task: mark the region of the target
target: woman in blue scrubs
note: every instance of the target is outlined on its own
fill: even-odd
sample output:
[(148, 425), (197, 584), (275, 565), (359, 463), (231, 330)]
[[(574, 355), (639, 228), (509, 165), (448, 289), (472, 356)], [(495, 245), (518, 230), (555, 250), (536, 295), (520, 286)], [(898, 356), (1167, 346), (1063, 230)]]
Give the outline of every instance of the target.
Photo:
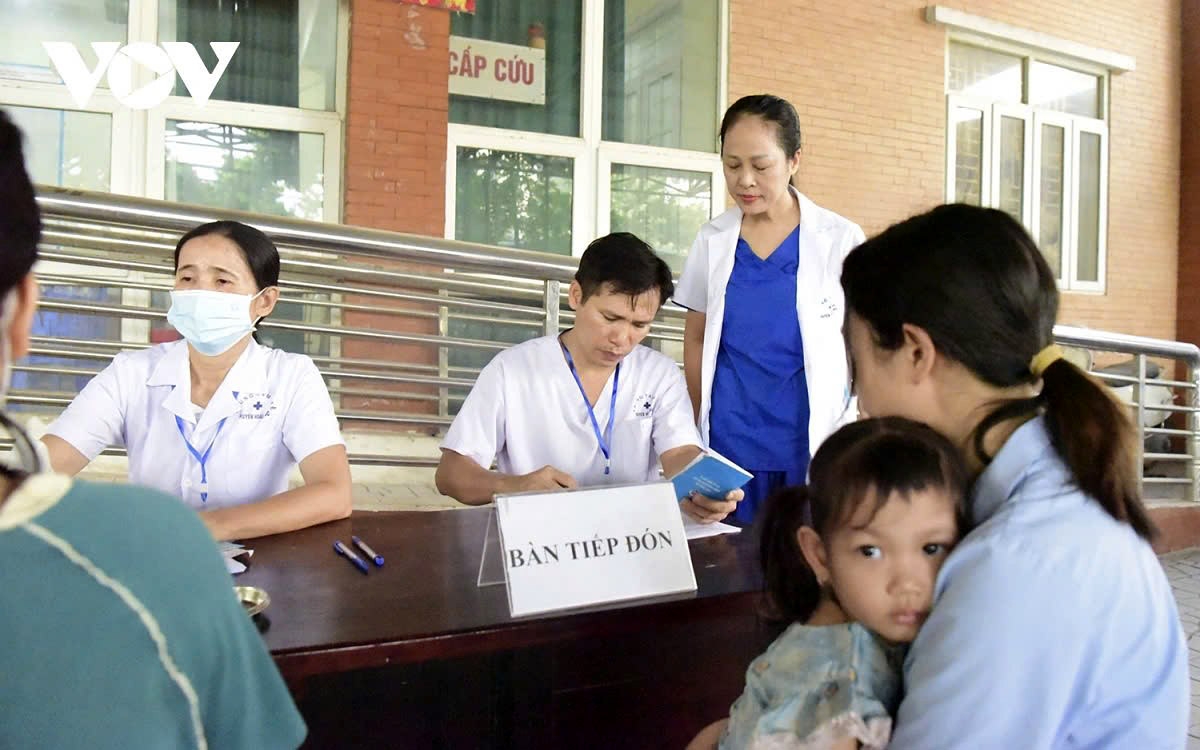
[(849, 407), (849, 380), (842, 328), (843, 299), (839, 278), (843, 258), (865, 238), (859, 226), (811, 201), (792, 186), (800, 161), (800, 129), (795, 109), (787, 101), (769, 94), (739, 98), (725, 113), (720, 131), (725, 180), (735, 206), (700, 228), (673, 299), (688, 309), (684, 351), (685, 373), (698, 423), (708, 446), (755, 474), (732, 520), (749, 525), (763, 499), (778, 486), (803, 483), (812, 451), (841, 423), (856, 416)]

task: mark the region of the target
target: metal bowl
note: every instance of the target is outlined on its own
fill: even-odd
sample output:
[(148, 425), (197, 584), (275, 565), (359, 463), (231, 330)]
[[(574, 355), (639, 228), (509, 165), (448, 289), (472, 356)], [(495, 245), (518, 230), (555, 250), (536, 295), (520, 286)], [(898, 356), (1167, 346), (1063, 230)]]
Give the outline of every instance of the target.
[(262, 589), (251, 586), (235, 586), (234, 591), (248, 615), (253, 616), (258, 614), (264, 610), (270, 604), (270, 596)]

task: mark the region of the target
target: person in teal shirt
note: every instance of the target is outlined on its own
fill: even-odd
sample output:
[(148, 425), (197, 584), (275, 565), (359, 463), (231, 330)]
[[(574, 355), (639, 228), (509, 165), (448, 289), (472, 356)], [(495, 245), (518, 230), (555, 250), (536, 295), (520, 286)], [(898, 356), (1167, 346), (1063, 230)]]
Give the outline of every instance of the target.
[[(44, 462), (24, 431), (0, 411), (0, 423), (14, 439), (20, 466), (0, 465), (0, 658), (0, 748), (215, 748), (252, 749), (295, 748), (303, 741), (307, 730), (253, 623), (238, 603), (214, 540), (196, 514), (171, 497), (149, 489), (120, 485), (94, 484), (42, 471)], [(0, 370), (0, 399), (7, 388), (13, 362), (28, 351), (38, 288), (32, 270), (41, 233), (33, 189), (24, 167), (20, 131), (0, 112)]]

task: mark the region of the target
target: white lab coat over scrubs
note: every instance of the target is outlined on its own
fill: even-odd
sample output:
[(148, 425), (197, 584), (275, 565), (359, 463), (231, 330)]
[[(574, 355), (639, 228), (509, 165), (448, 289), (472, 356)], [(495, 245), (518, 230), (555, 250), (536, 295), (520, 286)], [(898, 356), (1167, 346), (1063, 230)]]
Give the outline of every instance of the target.
[[(844, 297), (840, 282), (842, 263), (847, 254), (866, 238), (860, 226), (833, 212), (818, 206), (793, 187), (789, 188), (799, 203), (800, 213), (796, 311), (803, 342), (805, 375), (809, 399), (810, 417), (808, 426), (810, 454), (815, 452), (825, 438), (845, 422), (858, 416), (849, 399), (848, 364), (843, 333)], [(709, 419), (713, 382), (724, 317), (726, 287), (731, 276), (742, 219), (742, 209), (734, 206), (702, 227), (691, 248), (673, 298), (677, 304), (706, 315), (701, 373), (701, 405), (699, 426), (706, 445), (709, 440)]]

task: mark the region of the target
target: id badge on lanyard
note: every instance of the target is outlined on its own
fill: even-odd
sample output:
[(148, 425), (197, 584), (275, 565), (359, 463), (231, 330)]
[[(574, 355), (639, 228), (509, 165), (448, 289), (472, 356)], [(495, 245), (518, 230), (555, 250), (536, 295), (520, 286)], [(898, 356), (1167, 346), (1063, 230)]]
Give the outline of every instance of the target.
[(221, 419), (217, 426), (214, 436), (202, 453), (188, 440), (184, 426), (184, 422), (180, 416), (175, 417), (178, 430), (189, 452), (198, 463), (201, 471), (201, 482), (199, 488), (201, 502), (207, 502), (208, 488), (206, 465), (212, 449), (228, 417)]
[(611, 451), (617, 393), (619, 379), (620, 363), (617, 364), (614, 372), (609, 417), (605, 432), (601, 433), (593, 408), (588, 398), (569, 351), (565, 345), (560, 343), (571, 372), (583, 399), (600, 449), (605, 461), (604, 475), (609, 475), (611, 471)]

